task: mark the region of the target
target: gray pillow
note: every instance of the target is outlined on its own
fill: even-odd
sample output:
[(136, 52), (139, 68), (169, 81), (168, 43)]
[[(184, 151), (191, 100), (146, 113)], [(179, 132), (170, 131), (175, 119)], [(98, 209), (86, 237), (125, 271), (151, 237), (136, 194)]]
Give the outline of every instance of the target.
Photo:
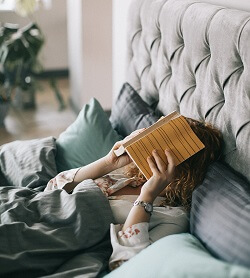
[[(48, 181), (57, 174), (55, 159), (56, 146), (55, 145), (55, 139), (52, 137), (47, 137), (47, 138), (19, 141), (15, 141), (1, 146), (0, 151), (0, 170), (2, 178), (1, 180), (5, 179), (10, 186), (19, 186), (24, 187), (35, 188), (40, 190), (44, 189)], [(7, 185), (5, 181), (1, 186)]]
[(134, 130), (150, 126), (154, 123), (159, 119), (161, 115), (157, 115), (157, 114), (147, 103), (143, 101), (139, 94), (132, 88), (130, 84), (125, 83), (122, 88), (116, 100), (115, 104), (112, 108), (110, 120), (112, 126), (118, 133), (124, 137), (130, 134)]
[(190, 229), (192, 234), (201, 240), (201, 241), (210, 252), (218, 258), (231, 263), (240, 264), (250, 268), (250, 185), (240, 177), (233, 172), (226, 166), (221, 163), (217, 162), (208, 169), (204, 182), (193, 192), (190, 225)]

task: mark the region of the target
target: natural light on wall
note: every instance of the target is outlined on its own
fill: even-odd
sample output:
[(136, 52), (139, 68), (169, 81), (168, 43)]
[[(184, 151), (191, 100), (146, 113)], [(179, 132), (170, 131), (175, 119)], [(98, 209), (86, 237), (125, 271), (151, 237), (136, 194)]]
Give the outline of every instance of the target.
[(52, 4), (51, 1), (52, 0), (0, 0), (0, 11), (14, 11), (21, 16), (25, 17), (37, 10), (41, 5), (46, 9), (50, 9)]

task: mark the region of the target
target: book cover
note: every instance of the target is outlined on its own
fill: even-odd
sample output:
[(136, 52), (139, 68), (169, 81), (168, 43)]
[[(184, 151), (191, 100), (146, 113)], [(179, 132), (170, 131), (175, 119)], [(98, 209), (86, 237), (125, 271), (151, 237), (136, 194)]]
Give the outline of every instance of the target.
[(152, 152), (155, 148), (164, 162), (167, 163), (166, 157), (164, 151), (167, 149), (171, 150), (174, 158), (174, 162), (176, 166), (178, 165), (205, 147), (204, 145), (193, 131), (184, 117), (176, 111), (162, 118), (139, 134), (128, 141), (119, 148), (115, 153), (118, 157), (126, 151), (131, 158), (146, 178), (147, 180), (153, 175), (147, 161), (147, 157), (152, 155)]

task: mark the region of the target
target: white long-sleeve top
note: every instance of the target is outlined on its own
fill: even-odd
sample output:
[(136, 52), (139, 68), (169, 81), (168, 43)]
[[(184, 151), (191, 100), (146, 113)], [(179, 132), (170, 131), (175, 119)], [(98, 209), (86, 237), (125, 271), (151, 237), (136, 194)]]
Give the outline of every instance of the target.
[[(138, 196), (134, 195), (128, 195), (112, 196), (113, 193), (122, 188), (128, 185), (136, 186), (141, 182), (134, 178), (128, 178), (121, 174), (114, 174), (112, 173), (94, 181), (108, 198), (115, 221), (110, 227), (111, 244), (113, 248), (113, 252), (110, 259), (110, 270), (114, 269), (137, 254), (138, 253), (157, 240), (165, 236), (172, 234), (180, 233), (188, 231), (188, 215), (182, 207), (171, 207), (164, 204), (165, 198), (163, 197), (157, 197), (154, 203), (154, 210), (151, 216), (149, 224), (145, 222), (136, 224), (129, 227), (123, 232), (122, 227), (134, 203)], [(73, 181), (76, 174), (80, 168), (77, 168), (62, 172), (48, 182), (45, 191), (59, 189), (63, 189), (65, 185)]]

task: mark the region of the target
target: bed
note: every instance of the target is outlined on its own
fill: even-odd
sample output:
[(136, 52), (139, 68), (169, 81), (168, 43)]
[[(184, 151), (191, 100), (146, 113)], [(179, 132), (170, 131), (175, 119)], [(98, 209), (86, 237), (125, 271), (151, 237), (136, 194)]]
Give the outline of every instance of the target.
[[(0, 234), (0, 277), (7, 277), (204, 277), (250, 277), (250, 149), (249, 145), (250, 133), (250, 17), (249, 13), (190, 0), (132, 0), (128, 21), (127, 58), (127, 77), (112, 109), (110, 119), (97, 100), (93, 99), (83, 107), (75, 122), (56, 139), (51, 137), (26, 141), (15, 141), (0, 147), (0, 213), (1, 217)], [(222, 131), (224, 142), (223, 155), (220, 160), (211, 166), (203, 183), (195, 190), (190, 215), (190, 233), (169, 236), (156, 242), (116, 270), (109, 273), (107, 267), (109, 257), (112, 251), (109, 239), (109, 226), (113, 218), (108, 202), (97, 186), (88, 180), (79, 185), (71, 195), (62, 190), (43, 192), (47, 182), (59, 172), (87, 164), (106, 154), (116, 141), (138, 128), (147, 126), (175, 109), (185, 116), (210, 122)]]

